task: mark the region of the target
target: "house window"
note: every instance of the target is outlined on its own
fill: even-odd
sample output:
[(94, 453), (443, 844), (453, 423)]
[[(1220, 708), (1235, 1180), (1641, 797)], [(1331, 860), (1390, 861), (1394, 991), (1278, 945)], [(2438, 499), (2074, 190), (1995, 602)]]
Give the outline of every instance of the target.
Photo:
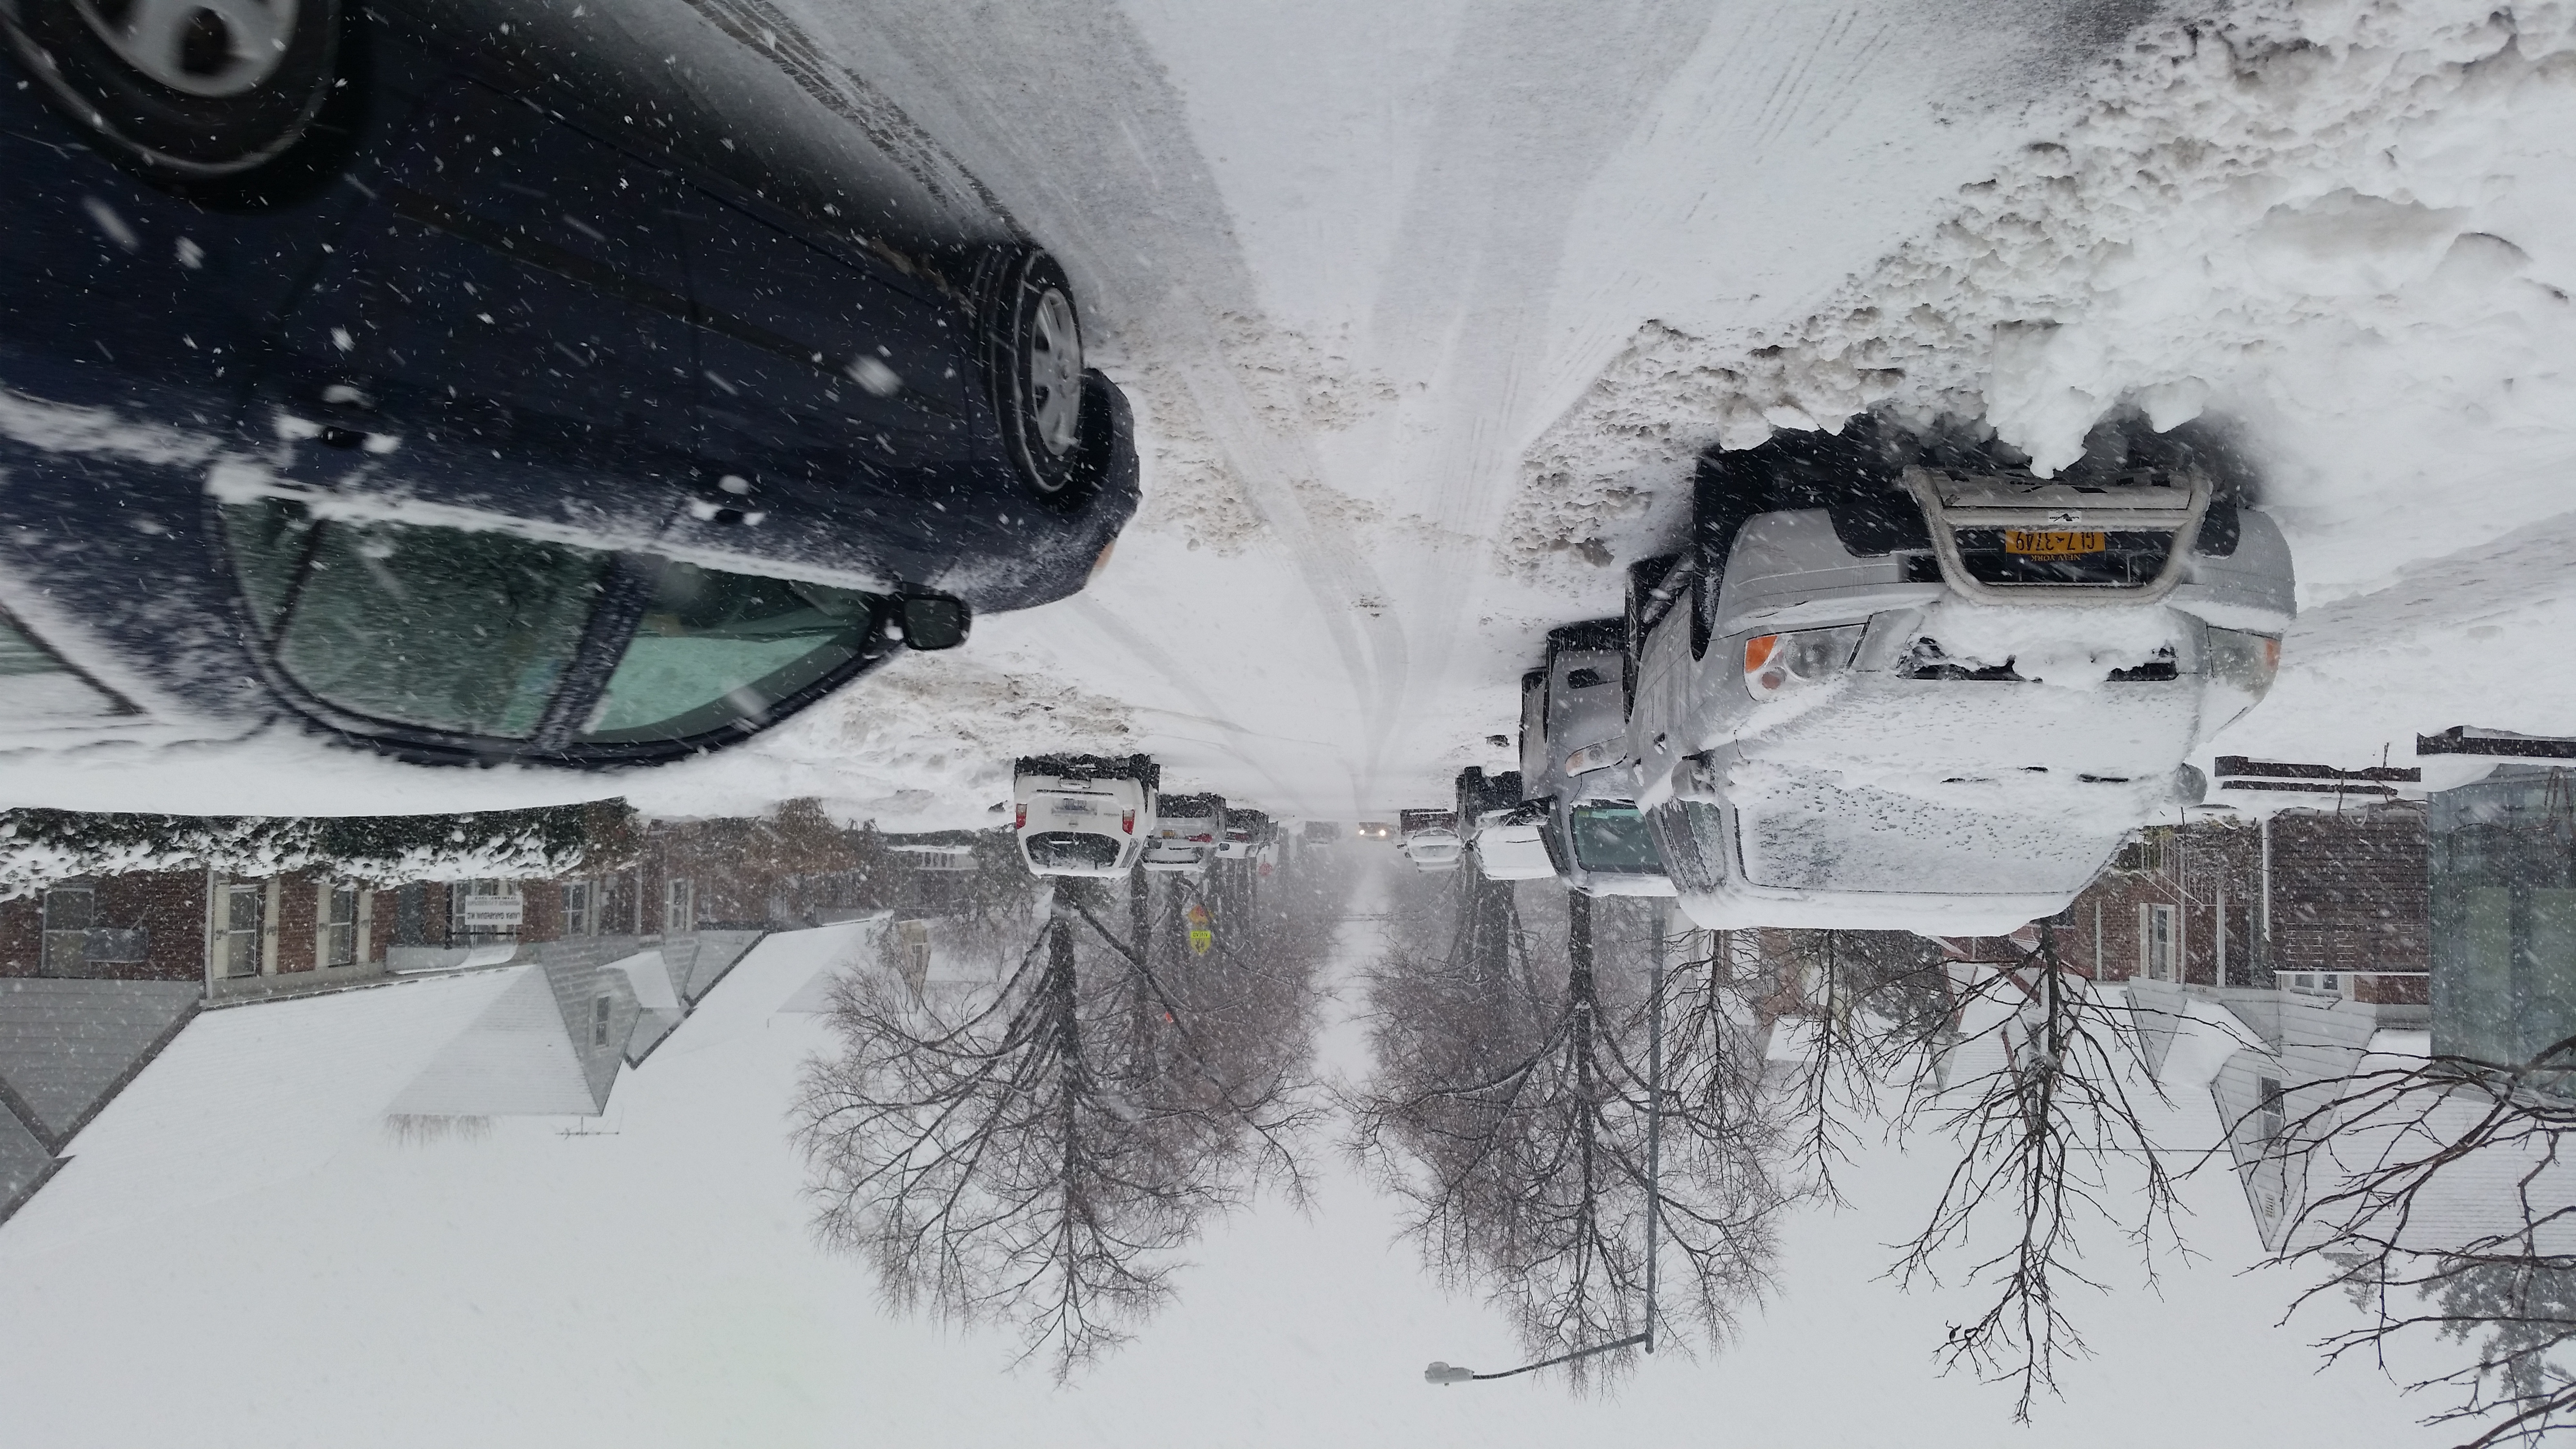
[(595, 882), (585, 880), (566, 883), (564, 887), (564, 936), (569, 937), (594, 935), (597, 928), (597, 886)]
[(218, 923), (218, 958), (223, 975), (231, 979), (260, 975), (265, 907), (265, 887), (258, 884), (235, 884), (224, 886)]
[(2124, 844), (2115, 858), (2114, 869), (2127, 873), (2156, 874), (2163, 870), (2164, 838), (2161, 831), (2151, 831)]
[(2266, 1143), (2279, 1139), (2285, 1130), (2285, 1118), (2282, 1083), (2276, 1078), (2262, 1077), (2258, 1079), (2258, 1126)]
[(46, 890), (43, 901), (42, 975), (70, 976), (79, 974), (85, 958), (89, 930), (95, 923), (96, 901), (95, 890), (87, 886), (67, 886)]
[(2139, 907), (2141, 941), (2140, 958), (2144, 973), (2150, 980), (2179, 981), (2175, 951), (2176, 935), (2176, 910), (2172, 905), (2144, 904)]
[(667, 936), (693, 932), (695, 923), (693, 883), (687, 879), (672, 879), (667, 883), (664, 932)]
[(605, 995), (594, 997), (592, 1024), (592, 1047), (604, 1047), (609, 1043), (611, 1010), (611, 998)]
[(324, 887), (321, 963), (327, 967), (353, 966), (359, 959), (358, 919), (359, 891), (355, 884), (332, 884)]

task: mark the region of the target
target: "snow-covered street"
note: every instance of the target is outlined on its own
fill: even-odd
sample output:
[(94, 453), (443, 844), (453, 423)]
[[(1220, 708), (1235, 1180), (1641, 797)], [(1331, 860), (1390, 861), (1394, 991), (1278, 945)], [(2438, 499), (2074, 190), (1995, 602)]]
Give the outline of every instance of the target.
[[(2132, 401), (2166, 424), (2201, 413), (2237, 426), (2260, 457), (2311, 608), (2286, 645), (2279, 697), (2211, 752), (2358, 758), (2457, 722), (2546, 730), (2567, 699), (2519, 666), (2570, 621), (2522, 577), (2467, 596), (2401, 580), (2490, 570), (2498, 550), (2545, 576), (2550, 522), (2570, 508), (2576, 147), (2567, 17), (2555, 9), (2411, 3), (2240, 7), (2217, 18), (1970, 5), (1586, 10), (1476, 5), (1241, 15), (1208, 6), (1133, 7), (1122, 17), (783, 7), (820, 52), (870, 77), (1072, 267), (1154, 437), (1146, 507), (1110, 569), (1076, 605), (992, 622), (962, 660), (918, 661), (901, 702), (855, 698), (744, 755), (655, 781), (677, 803), (821, 792), (854, 810), (950, 820), (1001, 789), (1009, 754), (1058, 744), (1151, 749), (1188, 779), (1282, 811), (1340, 816), (1441, 799), (1460, 764), (1504, 765), (1518, 679), (1548, 625), (1618, 612), (1621, 565), (1676, 536), (1692, 455), (1886, 403), (1981, 413), (2040, 458), (2067, 458), (2095, 416)], [(2505, 606), (2530, 622), (2480, 631)]]
[[(1854, 1115), (1839, 1208), (1784, 1192), (1769, 1287), (1726, 1345), (1683, 1339), (1591, 1395), (1552, 1375), (1431, 1388), (1424, 1362), (1522, 1363), (1528, 1343), (1492, 1300), (1444, 1290), (1352, 1138), (1394, 940), (1459, 901), (1448, 965), (1474, 955), (1469, 894), (1342, 829), (1451, 803), (1462, 770), (1522, 771), (1523, 681), (1555, 627), (1622, 614), (1632, 563), (1684, 547), (1701, 455), (1879, 420), (1982, 419), (2043, 478), (2078, 461), (2097, 423), (2132, 416), (2226, 440), (2295, 563), (2297, 607), (2268, 697), (2189, 756), (2317, 763), (2308, 779), (2392, 781), (2443, 728), (2576, 735), (2576, 385), (2576, 0), (1592, 0), (981, 0), (458, 0), (462, 27), (519, 24), (583, 86), (696, 117), (701, 166), (800, 204), (908, 188), (888, 235), (1043, 246), (1080, 296), (1083, 354), (1132, 403), (1142, 499), (1087, 587), (1043, 606), (978, 613), (962, 648), (906, 653), (757, 735), (646, 770), (425, 766), (275, 714), (236, 739), (108, 731), (79, 748), (0, 748), (0, 811), (383, 817), (596, 804), (472, 848), (403, 841), (416, 877), (279, 879), (364, 852), (226, 861), (8, 825), (0, 907), (127, 870), (189, 877), (152, 929), (200, 947), (203, 988), (76, 1125), (0, 1193), (0, 1449), (342, 1445), (1530, 1446), (1605, 1443), (2440, 1449), (2467, 1435), (2398, 1385), (2453, 1369), (2419, 1341), (2319, 1367), (2318, 1341), (2362, 1311), (2329, 1294), (2282, 1322), (2317, 1265), (2281, 1264), (2238, 1140), (2257, 1113), (2279, 1137), (2291, 1043), (2225, 1037), (2218, 1005), (2121, 1038), (2137, 1133), (2169, 1149), (2185, 1254), (2140, 1255), (2097, 1222), (2066, 1308), (2083, 1340), (2022, 1426), (2009, 1389), (1942, 1365), (1995, 1239), (1904, 1285), (1890, 1269), (1952, 1179), (1951, 1137)], [(1013, 963), (944, 978), (953, 882), (894, 901), (833, 849), (964, 877), (995, 840), (1059, 980), (1072, 1042), (1075, 914), (1147, 977), (1158, 957), (1124, 881), (1026, 882), (1011, 825), (1016, 756), (1152, 757), (1165, 793), (1213, 792), (1280, 825), (1207, 877), (1264, 889), (1340, 871), (1297, 1011), (1311, 1202), (1265, 1190), (1210, 1216), (1131, 1342), (1059, 1382), (1003, 1331), (889, 1304), (884, 1263), (818, 1243), (816, 1159), (794, 1137), (840, 981), (933, 979), (976, 1001)], [(2130, 1012), (2122, 981), (2284, 995), (2295, 963), (2352, 1062), (2435, 1057), (2422, 821), (2403, 903), (2361, 864), (2315, 894), (2373, 918), (2273, 973), (2274, 808), (2320, 800), (2288, 793), (2196, 815), (2156, 771), (2086, 773), (2068, 742), (2032, 818), (2060, 828), (2121, 786), (2057, 869), (2071, 880), (2125, 843), (2045, 937), (1909, 938), (1946, 996), (1899, 1063), (1931, 1063), (1962, 1040), (1957, 994), (2008, 940)], [(1774, 976), (1725, 978), (1757, 1088), (1793, 1077), (1809, 1021), (1862, 1021), (1774, 926), (1676, 917), (1714, 1004), (1731, 938)], [(0, 976), (143, 979), (143, 926), (28, 906), (0, 935)], [(103, 441), (0, 386), (0, 443), (99, 459), (193, 447), (185, 424)], [(2161, 687), (2257, 627), (2158, 614), (2106, 676)], [(1942, 629), (1957, 661), (1907, 680), (2042, 682), (2022, 619), (1981, 657), (1972, 623)], [(2477, 918), (2576, 960), (2576, 875)], [(1549, 892), (1550, 994), (1592, 971), (1589, 894), (1576, 950), (1558, 851), (1517, 884)], [(1855, 726), (1893, 757), (1985, 730), (1896, 697)], [(367, 975), (370, 931), (413, 955), (345, 991), (271, 1001), (281, 951)], [(0, 691), (43, 662), (10, 621), (55, 607), (7, 576), (26, 526), (0, 560)], [(493, 1064), (544, 1110), (421, 1108), (425, 1087)], [(531, 705), (517, 739), (600, 731), (607, 667), (589, 697)], [(512, 953), (537, 923), (506, 876), (562, 935), (633, 939), (577, 960)], [(1141, 993), (1118, 1016), (1166, 1052), (1189, 1012)], [(2027, 865), (2039, 855), (1972, 819), (1947, 854)], [(2414, 806), (2467, 771), (2428, 756), (2423, 780), (2354, 792)], [(1996, 1073), (2059, 1056), (1997, 1025)], [(1587, 1000), (1538, 1038), (1621, 1029)], [(735, 952), (691, 982), (697, 926)], [(2067, 658), (2109, 658), (2070, 606)], [(42, 1115), (0, 1079), (0, 1129)], [(101, 201), (101, 247), (143, 247)]]

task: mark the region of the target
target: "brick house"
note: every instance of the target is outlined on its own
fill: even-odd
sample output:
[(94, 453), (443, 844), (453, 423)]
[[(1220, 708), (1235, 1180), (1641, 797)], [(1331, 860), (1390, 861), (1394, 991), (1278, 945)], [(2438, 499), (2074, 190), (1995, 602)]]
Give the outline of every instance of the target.
[(2077, 969), (2103, 980), (2141, 979), (2217, 987), (2285, 986), (2362, 1000), (2423, 1003), (2430, 948), (2426, 810), (2420, 802), (2394, 802), (2332, 811), (2290, 809), (2255, 820), (2207, 820), (2151, 829), (2129, 844), (2055, 923), (2060, 954)]
[(211, 997), (324, 987), (383, 976), (391, 923), (377, 919), (378, 889), (317, 872), (297, 871), (264, 878), (242, 878), (201, 868), (73, 878), (0, 905), (0, 978), (198, 981)]

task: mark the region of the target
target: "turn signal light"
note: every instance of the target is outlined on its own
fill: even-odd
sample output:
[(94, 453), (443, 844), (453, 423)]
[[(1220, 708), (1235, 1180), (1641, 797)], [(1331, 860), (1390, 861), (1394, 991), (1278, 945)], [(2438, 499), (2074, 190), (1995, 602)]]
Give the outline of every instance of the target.
[(1816, 682), (1848, 667), (1867, 626), (1856, 626), (1755, 636), (1744, 644), (1743, 671), (1747, 689), (1757, 699), (1770, 699), (1799, 684)]

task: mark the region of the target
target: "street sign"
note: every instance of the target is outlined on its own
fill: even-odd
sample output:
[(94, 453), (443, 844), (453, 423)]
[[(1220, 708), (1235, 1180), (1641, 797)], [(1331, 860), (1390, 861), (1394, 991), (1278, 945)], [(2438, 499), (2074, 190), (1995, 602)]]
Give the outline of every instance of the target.
[(469, 930), (513, 929), (523, 924), (524, 898), (518, 894), (507, 895), (467, 895), (459, 898), (457, 913), (460, 925)]
[(1194, 902), (1185, 911), (1189, 947), (1194, 955), (1205, 955), (1211, 950), (1215, 939), (1211, 915), (1203, 904)]

